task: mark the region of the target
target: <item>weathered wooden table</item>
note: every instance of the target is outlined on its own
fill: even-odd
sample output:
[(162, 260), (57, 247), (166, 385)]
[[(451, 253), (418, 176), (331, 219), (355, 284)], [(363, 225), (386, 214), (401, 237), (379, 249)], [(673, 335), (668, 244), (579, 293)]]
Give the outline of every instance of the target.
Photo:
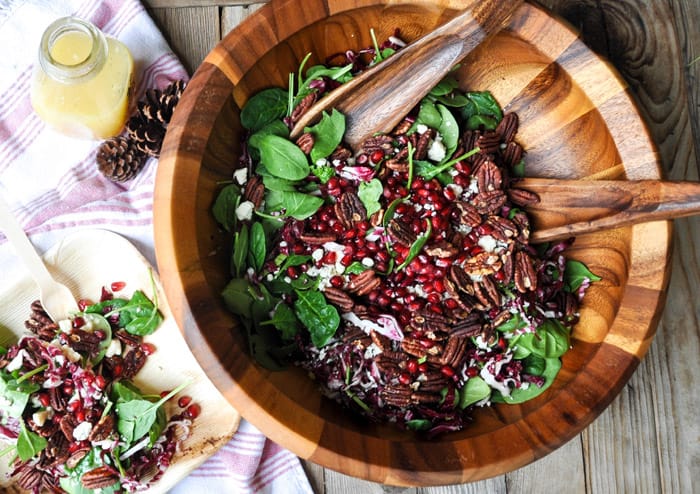
[[(421, 493), (580, 492), (610, 493), (647, 492), (700, 492), (695, 482), (700, 480), (700, 399), (697, 384), (700, 376), (700, 217), (676, 221), (672, 275), (665, 311), (650, 351), (620, 395), (596, 421), (575, 439), (538, 462), (506, 475), (477, 483), (445, 487), (413, 489), (395, 488), (358, 480), (306, 462), (305, 466), (316, 493), (403, 492)], [(656, 140), (667, 179), (697, 180), (700, 167), (700, 33), (700, 0), (540, 0), (541, 4), (569, 21), (593, 49), (607, 57), (627, 81)], [(145, 0), (148, 9), (190, 72), (194, 72), (207, 53), (222, 37), (262, 4), (260, 0)]]

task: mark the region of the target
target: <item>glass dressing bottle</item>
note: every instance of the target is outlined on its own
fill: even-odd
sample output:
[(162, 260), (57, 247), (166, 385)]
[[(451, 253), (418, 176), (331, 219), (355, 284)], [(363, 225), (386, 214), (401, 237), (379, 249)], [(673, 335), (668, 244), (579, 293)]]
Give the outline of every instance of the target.
[(119, 134), (128, 116), (129, 102), (133, 73), (133, 59), (127, 47), (117, 40), (106, 36), (95, 26), (89, 22), (75, 17), (67, 17), (56, 20), (48, 27), (42, 36), (31, 91), (31, 102), (36, 113), (46, 122), (57, 130), (69, 136), (90, 139), (103, 139)]

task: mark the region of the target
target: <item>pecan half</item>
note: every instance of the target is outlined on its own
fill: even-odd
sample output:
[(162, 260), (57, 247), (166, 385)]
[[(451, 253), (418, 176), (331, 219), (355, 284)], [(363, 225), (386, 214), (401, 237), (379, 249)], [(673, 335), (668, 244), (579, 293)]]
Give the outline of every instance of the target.
[(474, 293), (473, 282), (471, 278), (467, 273), (461, 266), (457, 264), (453, 264), (450, 268), (449, 273), (450, 280), (453, 282), (455, 287), (464, 292), (471, 295)]
[(478, 212), (482, 214), (488, 214), (493, 213), (501, 208), (506, 203), (507, 197), (505, 193), (501, 190), (480, 192), (473, 198), (472, 203)]
[(381, 279), (377, 276), (375, 271), (371, 269), (368, 269), (352, 278), (348, 284), (348, 290), (358, 296), (362, 296), (367, 294), (376, 288), (381, 284)]
[[(477, 147), (477, 141), (481, 136), (481, 132), (477, 130), (466, 130), (461, 137), (462, 142), (465, 150), (470, 151), (476, 147)], [(478, 153), (469, 158), (469, 161), (473, 162), (479, 154)]]
[(458, 337), (453, 335), (448, 340), (442, 356), (442, 363), (453, 367), (457, 367), (464, 357), (468, 346), (468, 339), (466, 336), (462, 337)]
[(421, 358), (427, 355), (427, 349), (421, 344), (419, 340), (412, 338), (404, 338), (401, 342), (401, 349), (406, 353), (415, 357)]
[(334, 242), (337, 238), (335, 234), (331, 233), (320, 233), (312, 232), (310, 233), (304, 233), (299, 235), (299, 239), (304, 242), (308, 244), (315, 245), (320, 245), (324, 244), (328, 242)]
[(15, 479), (18, 487), (25, 490), (31, 491), (40, 487), (42, 478), (44, 473), (33, 466), (29, 464), (24, 464), (15, 474)]
[(455, 209), (458, 213), (459, 220), (460, 224), (468, 226), (473, 228), (481, 224), (482, 220), (482, 216), (473, 205), (463, 201), (457, 201), (454, 203)]
[(497, 126), (495, 130), (501, 137), (504, 142), (509, 143), (513, 140), (518, 130), (519, 124), (519, 119), (517, 114), (513, 112), (505, 114), (502, 119)]
[(354, 304), (353, 299), (343, 290), (339, 288), (331, 287), (326, 287), (323, 292), (324, 295), (328, 301), (337, 307), (343, 312), (348, 312), (352, 311)]
[(384, 166), (388, 169), (397, 172), (403, 173), (408, 172), (408, 164), (406, 161), (395, 158), (392, 158), (385, 161)]
[(522, 293), (536, 290), (537, 286), (537, 277), (533, 262), (530, 256), (524, 252), (520, 251), (515, 254), (514, 279), (515, 285), (518, 291)]
[(99, 346), (103, 339), (95, 332), (91, 332), (76, 328), (73, 328), (71, 333), (68, 336), (68, 345), (76, 351), (91, 355), (97, 353)]
[(70, 455), (70, 456), (66, 461), (66, 467), (73, 469), (77, 466), (80, 462), (91, 450), (90, 446), (85, 446), (78, 449)]
[(517, 188), (510, 188), (507, 192), (508, 198), (515, 204), (519, 206), (527, 206), (538, 203), (540, 200), (539, 196), (535, 193), (531, 191), (523, 189)]
[(434, 257), (441, 258), (448, 258), (456, 255), (459, 251), (455, 246), (450, 243), (446, 241), (441, 241), (437, 243), (427, 247), (424, 249), (427, 254)]
[(352, 151), (349, 149), (341, 145), (339, 145), (330, 156), (329, 159), (331, 162), (338, 161), (342, 162), (348, 160), (352, 155)]
[(405, 222), (392, 219), (387, 226), (388, 233), (397, 242), (410, 247), (416, 241), (417, 237), (409, 225)]
[(81, 477), (81, 483), (84, 488), (89, 489), (98, 489), (108, 487), (116, 483), (119, 479), (119, 473), (111, 467), (104, 465), (86, 472)]
[(395, 135), (402, 135), (407, 133), (411, 128), (416, 120), (406, 117), (394, 128), (393, 133)]
[(309, 109), (316, 101), (317, 97), (317, 93), (314, 91), (305, 96), (294, 109), (290, 117), (290, 121), (292, 125), (296, 123)]
[(262, 179), (259, 175), (253, 175), (246, 183), (245, 188), (243, 194), (243, 199), (252, 202), (256, 209), (260, 207), (265, 193), (265, 188)]
[(484, 323), (479, 312), (472, 312), (465, 318), (453, 325), (450, 331), (450, 340), (453, 338), (470, 337), (477, 336), (483, 329)]
[(497, 132), (488, 130), (476, 140), (476, 146), (479, 147), (481, 154), (496, 154), (499, 149), (501, 140), (501, 136)]
[(489, 276), (485, 276), (479, 281), (475, 281), (473, 285), (474, 287), (474, 294), (477, 299), (485, 308), (500, 307), (501, 303), (501, 295), (494, 281)]
[(48, 393), (51, 407), (54, 411), (61, 412), (65, 410), (66, 402), (67, 402), (66, 398), (62, 392), (57, 386), (53, 388), (49, 388)]
[(414, 154), (414, 159), (419, 160), (423, 160), (427, 155), (430, 143), (435, 136), (435, 130), (430, 128), (422, 134), (420, 134), (416, 143)]
[(370, 337), (372, 341), (381, 351), (390, 350), (391, 346), (391, 340), (387, 337), (373, 330), (370, 333)]
[(511, 167), (511, 168), (518, 164), (521, 161), (523, 153), (523, 149), (517, 142), (513, 141), (513, 142), (508, 143), (503, 153), (503, 160), (506, 165)]
[(469, 275), (473, 277), (478, 277), (492, 274), (500, 270), (502, 266), (500, 255), (487, 251), (483, 251), (471, 257), (464, 262), (462, 266), (463, 270)]
[(352, 192), (343, 192), (334, 206), (334, 210), (339, 221), (346, 229), (350, 229), (367, 218), (367, 212), (365, 206), (357, 195)]
[(389, 405), (404, 408), (411, 404), (411, 397), (412, 393), (410, 389), (396, 386), (387, 386), (380, 392), (380, 396), (386, 405)]
[(366, 139), (362, 145), (361, 151), (369, 154), (376, 150), (380, 150), (386, 152), (392, 150), (394, 146), (392, 137), (388, 135), (383, 134), (375, 136)]
[(482, 192), (497, 190), (502, 189), (503, 183), (501, 170), (493, 161), (487, 160), (480, 166), (475, 174), (479, 191)]
[(309, 155), (315, 143), (315, 139), (313, 134), (306, 132), (299, 136), (296, 141), (296, 145), (301, 149), (303, 153)]
[(439, 314), (427, 309), (422, 309), (412, 316), (411, 320), (411, 324), (414, 328), (432, 332), (439, 331), (447, 331), (450, 326), (450, 321), (446, 316)]
[(411, 394), (411, 401), (415, 403), (424, 404), (436, 404), (441, 402), (443, 398), (440, 393), (436, 393), (419, 391)]
[(139, 372), (147, 360), (147, 356), (140, 346), (128, 351), (124, 356), (124, 366), (122, 376), (123, 379), (130, 380)]
[(75, 417), (69, 414), (63, 416), (60, 421), (60, 428), (64, 435), (66, 439), (70, 442), (74, 442), (73, 432), (78, 423)]
[(489, 225), (492, 229), (490, 235), (504, 243), (509, 242), (509, 240), (517, 235), (518, 230), (515, 224), (506, 218), (496, 215), (490, 215), (484, 223)]
[(97, 423), (93, 427), (88, 438), (88, 440), (92, 442), (96, 442), (104, 440), (108, 438), (112, 433), (115, 429), (114, 417), (108, 414), (101, 417)]

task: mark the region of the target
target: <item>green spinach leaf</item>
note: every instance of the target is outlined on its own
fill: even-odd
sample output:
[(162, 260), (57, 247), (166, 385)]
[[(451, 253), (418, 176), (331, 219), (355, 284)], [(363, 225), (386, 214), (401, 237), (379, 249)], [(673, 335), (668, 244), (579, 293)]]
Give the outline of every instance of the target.
[(468, 379), (464, 387), (460, 391), (459, 407), (463, 409), (488, 397), (491, 393), (491, 388), (479, 375)]
[(22, 419), (16, 447), (18, 456), (22, 461), (26, 461), (32, 458), (42, 451), (48, 444), (47, 440), (43, 437), (27, 429), (23, 420)]
[(303, 152), (297, 145), (282, 137), (271, 134), (260, 137), (259, 142), (259, 148), (261, 156), (261, 162), (269, 173), (276, 177), (292, 181), (297, 181), (305, 178), (310, 174), (310, 169), (306, 155)]
[(530, 383), (527, 389), (513, 389), (510, 396), (506, 397), (497, 391), (493, 391), (491, 401), (495, 403), (500, 403), (519, 404), (530, 400), (544, 393), (553, 383), (561, 367), (561, 362), (559, 358), (547, 358), (545, 361), (545, 367), (542, 375), (545, 379), (543, 386), (539, 388), (537, 385)]
[(369, 217), (373, 214), (381, 209), (381, 205), (379, 201), (383, 193), (383, 185), (379, 179), (374, 178), (368, 182), (360, 182), (358, 189), (358, 196), (365, 207), (367, 213), (367, 217)]
[(259, 92), (250, 98), (243, 108), (240, 115), (241, 125), (247, 129), (254, 131), (261, 129), (274, 120), (282, 118), (287, 114), (288, 106), (288, 95), (287, 91), (277, 88), (270, 88)]
[(441, 123), (438, 129), (446, 149), (445, 158), (440, 162), (443, 163), (449, 160), (452, 156), (457, 147), (460, 135), (459, 126), (457, 121), (450, 110), (446, 107), (438, 103), (437, 108), (441, 115)]
[(321, 348), (327, 344), (335, 334), (340, 324), (340, 317), (336, 308), (326, 302), (325, 298), (321, 292), (313, 290), (305, 291), (296, 290), (297, 299), (294, 305), (294, 310), (296, 315), (309, 331), (312, 342), (317, 348)]
[(235, 232), (233, 248), (231, 259), (231, 275), (237, 278), (242, 277), (242, 273), (245, 269), (245, 260), (247, 259), (249, 246), (249, 238), (250, 236), (248, 224), (243, 224), (239, 231)]
[(265, 325), (270, 324), (280, 331), (282, 339), (288, 341), (293, 340), (300, 328), (300, 323), (291, 307), (283, 303), (279, 303), (274, 311), (273, 318), (260, 324)]
[(321, 120), (315, 125), (304, 130), (313, 134), (315, 139), (313, 147), (310, 154), (310, 157), (313, 163), (317, 163), (319, 160), (327, 157), (333, 153), (342, 140), (345, 130), (345, 116), (337, 110), (333, 109), (330, 115), (324, 111)]
[(261, 223), (255, 222), (251, 225), (248, 251), (249, 265), (257, 272), (261, 271), (264, 265), (267, 252), (266, 237), (264, 229)]
[(567, 260), (564, 275), (565, 289), (572, 293), (577, 291), (585, 281), (595, 282), (596, 281), (600, 281), (602, 278), (592, 273), (584, 263), (574, 260)]
[(520, 336), (517, 341), (517, 345), (525, 348), (529, 350), (535, 355), (545, 358), (554, 358), (561, 357), (569, 348), (569, 335), (568, 331), (559, 321), (552, 319), (548, 319), (533, 333), (527, 333)]
[(235, 230), (237, 222), (236, 211), (241, 199), (241, 192), (239, 187), (234, 184), (229, 184), (222, 189), (217, 196), (212, 207), (212, 213), (217, 222), (227, 231), (231, 231)]

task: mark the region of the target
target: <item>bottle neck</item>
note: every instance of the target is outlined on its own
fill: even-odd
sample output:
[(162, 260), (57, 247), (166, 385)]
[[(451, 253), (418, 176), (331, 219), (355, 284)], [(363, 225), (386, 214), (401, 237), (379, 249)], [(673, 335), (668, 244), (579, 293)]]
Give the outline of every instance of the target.
[(107, 57), (107, 42), (102, 32), (91, 23), (75, 17), (65, 17), (57, 20), (49, 26), (43, 34), (39, 50), (39, 62), (42, 69), (47, 75), (56, 80), (68, 84), (73, 84), (83, 82), (91, 78), (101, 70)]

